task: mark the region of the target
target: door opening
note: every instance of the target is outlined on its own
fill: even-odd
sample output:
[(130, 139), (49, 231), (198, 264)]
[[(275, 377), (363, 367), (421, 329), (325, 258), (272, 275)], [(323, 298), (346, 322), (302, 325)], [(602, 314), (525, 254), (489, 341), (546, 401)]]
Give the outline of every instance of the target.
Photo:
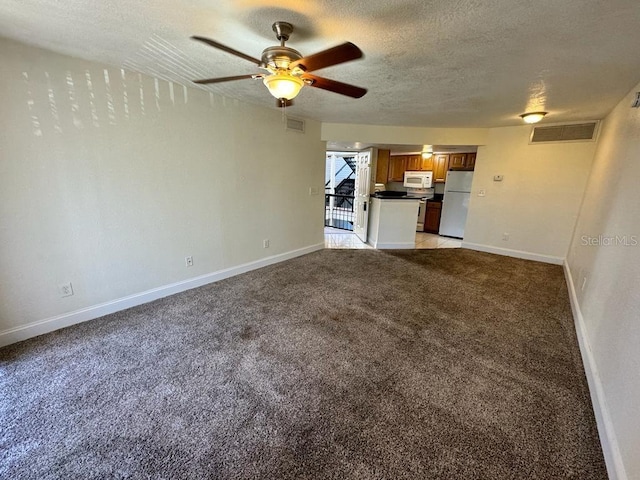
[(325, 182), (325, 218), (324, 223), (325, 227), (330, 227), (343, 230), (354, 231), (354, 207), (356, 176), (356, 170), (357, 152), (327, 152), (326, 157)]

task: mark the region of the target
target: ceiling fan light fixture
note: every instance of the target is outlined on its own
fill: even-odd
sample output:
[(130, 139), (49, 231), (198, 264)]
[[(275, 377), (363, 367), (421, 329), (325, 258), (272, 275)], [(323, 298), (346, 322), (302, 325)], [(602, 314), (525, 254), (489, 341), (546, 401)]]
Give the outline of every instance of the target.
[(304, 85), (304, 81), (298, 77), (284, 73), (274, 73), (274, 74), (266, 76), (263, 80), (264, 85), (268, 88), (269, 92), (277, 99), (282, 99), (291, 100), (296, 97)]
[(548, 112), (531, 112), (529, 113), (525, 113), (520, 115), (520, 116), (525, 123), (532, 124), (539, 122), (547, 113)]

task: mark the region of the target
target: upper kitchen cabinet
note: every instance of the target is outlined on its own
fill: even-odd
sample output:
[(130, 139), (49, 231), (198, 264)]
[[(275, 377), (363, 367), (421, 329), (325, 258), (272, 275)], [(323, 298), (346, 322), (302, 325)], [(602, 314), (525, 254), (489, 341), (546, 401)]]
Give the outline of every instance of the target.
[(474, 170), (475, 168), (476, 157), (476, 153), (468, 153), (465, 155), (467, 155), (465, 164), (465, 168), (468, 170)]
[(447, 171), (449, 170), (449, 154), (436, 154), (432, 157), (433, 159), (433, 183), (444, 183), (446, 180)]
[(449, 168), (453, 170), (474, 170), (475, 166), (476, 153), (456, 153), (454, 154), (450, 154)]
[(433, 171), (433, 161), (432, 157), (428, 158), (423, 158), (422, 155), (407, 155), (407, 161), (406, 170), (411, 171)]
[(449, 168), (452, 169), (461, 169), (465, 168), (466, 154), (462, 153), (453, 153), (449, 155)]
[(419, 157), (421, 157), (420, 168), (419, 170), (426, 171), (433, 171), (434, 167), (434, 164), (433, 155), (428, 158), (422, 158), (422, 156)]
[(376, 170), (375, 183), (387, 183), (388, 179), (390, 162), (390, 150), (379, 149), (377, 159)]
[(408, 155), (407, 158), (407, 163), (406, 170), (411, 171), (419, 171), (421, 166), (421, 156), (419, 155)]
[[(422, 155), (394, 155), (388, 157), (388, 167), (385, 182), (403, 182), (405, 171), (433, 171), (433, 183), (445, 183), (448, 170), (474, 170), (476, 153), (462, 153), (448, 154), (436, 153), (428, 158), (423, 158)], [(379, 153), (378, 166), (376, 173), (376, 182), (383, 183), (380, 179), (384, 176), (384, 165), (380, 160), (380, 149)]]
[(404, 174), (407, 164), (407, 155), (400, 155), (398, 156), (390, 156), (388, 175), (388, 181), (393, 182), (404, 182)]

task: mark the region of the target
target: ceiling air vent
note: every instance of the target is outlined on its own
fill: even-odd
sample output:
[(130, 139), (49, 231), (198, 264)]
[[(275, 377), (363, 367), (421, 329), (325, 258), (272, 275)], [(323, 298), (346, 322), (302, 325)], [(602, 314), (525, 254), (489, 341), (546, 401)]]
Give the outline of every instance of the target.
[(599, 122), (586, 122), (584, 123), (559, 125), (549, 126), (538, 126), (533, 128), (530, 143), (566, 142), (585, 141), (591, 141), (595, 140), (596, 132), (596, 128)]
[(287, 117), (286, 120), (286, 130), (294, 131), (302, 133), (306, 132), (305, 131), (305, 124), (304, 120), (297, 119), (289, 117)]

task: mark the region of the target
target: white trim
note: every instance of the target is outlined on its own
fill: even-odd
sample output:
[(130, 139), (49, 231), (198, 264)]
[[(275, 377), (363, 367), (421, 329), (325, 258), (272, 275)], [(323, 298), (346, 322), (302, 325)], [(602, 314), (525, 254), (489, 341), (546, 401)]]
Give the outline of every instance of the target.
[(558, 265), (562, 265), (564, 261), (564, 257), (559, 257), (523, 251), (503, 248), (487, 245), (466, 242), (462, 241), (461, 248), (467, 248), (473, 250), (518, 258), (543, 262)]
[(384, 243), (376, 242), (368, 244), (377, 249), (415, 249), (415, 242), (390, 243)]
[(0, 347), (21, 341), (56, 330), (149, 302), (161, 298), (188, 290), (267, 266), (320, 250), (324, 249), (324, 243), (322, 243), (275, 255), (196, 277), (145, 291), (125, 297), (31, 323), (0, 332)]
[(600, 440), (609, 477), (612, 480), (628, 480), (607, 404), (603, 386), (591, 348), (577, 296), (569, 265), (565, 259), (563, 263), (564, 273), (568, 288), (571, 307), (574, 319), (577, 336), (584, 366)]

